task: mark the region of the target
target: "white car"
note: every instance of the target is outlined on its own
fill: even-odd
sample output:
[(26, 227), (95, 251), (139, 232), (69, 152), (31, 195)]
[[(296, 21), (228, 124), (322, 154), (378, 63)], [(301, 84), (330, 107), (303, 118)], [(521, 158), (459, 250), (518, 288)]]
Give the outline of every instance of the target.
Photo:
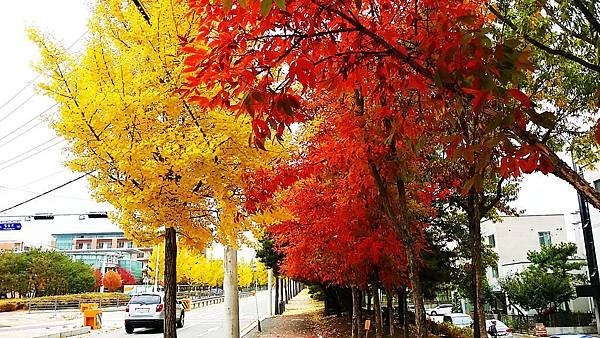
[(447, 315), (444, 315), (443, 320), (443, 322), (449, 323), (457, 327), (462, 328), (470, 327), (473, 323), (473, 321), (470, 315), (462, 313), (451, 313)]
[(506, 325), (502, 322), (498, 320), (487, 320), (485, 321), (486, 325), (486, 332), (490, 332), (489, 331), (490, 326), (491, 327), (493, 321), (494, 321), (496, 325), (497, 335), (493, 337), (488, 333), (488, 338), (494, 338), (496, 337), (501, 338), (513, 338), (512, 329), (511, 329)]
[[(162, 330), (164, 329), (164, 293), (142, 293), (144, 294), (133, 295), (126, 308), (125, 323), (125, 330), (128, 334), (133, 333), (135, 328), (156, 328)], [(183, 306), (180, 301), (178, 301), (176, 314), (177, 322), (177, 327), (183, 327), (185, 315)]]
[(429, 309), (426, 310), (426, 313), (431, 316), (446, 315), (452, 313), (452, 308), (454, 307), (450, 304), (441, 304), (436, 307)]

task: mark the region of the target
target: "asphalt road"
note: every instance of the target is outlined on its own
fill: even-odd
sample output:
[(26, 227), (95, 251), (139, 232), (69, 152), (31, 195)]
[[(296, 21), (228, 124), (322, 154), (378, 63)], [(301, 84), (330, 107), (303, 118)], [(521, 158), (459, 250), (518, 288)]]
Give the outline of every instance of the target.
[[(224, 330), (225, 308), (223, 303), (221, 303), (195, 309), (186, 312), (185, 324), (183, 328), (177, 329), (177, 334), (179, 338), (195, 337), (212, 338), (219, 338), (224, 336)], [(126, 337), (130, 338), (135, 337), (145, 338), (156, 337), (163, 337), (162, 332), (152, 329), (136, 328), (133, 334), (127, 334), (124, 330), (124, 311), (117, 311), (103, 313), (103, 329), (98, 332), (93, 332), (86, 336), (101, 337)], [(256, 309), (255, 297), (246, 297), (240, 299), (240, 330), (242, 331), (255, 321), (257, 316)], [(268, 296), (268, 291), (262, 291), (258, 293), (258, 305), (261, 318), (268, 316), (269, 309)]]

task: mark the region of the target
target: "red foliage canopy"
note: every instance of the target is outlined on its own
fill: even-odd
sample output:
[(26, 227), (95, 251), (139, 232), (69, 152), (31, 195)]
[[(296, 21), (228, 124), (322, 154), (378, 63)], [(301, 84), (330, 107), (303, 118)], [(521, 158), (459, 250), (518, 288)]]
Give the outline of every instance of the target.
[(117, 270), (117, 272), (121, 278), (122, 282), (122, 285), (133, 285), (137, 284), (135, 278), (129, 270), (119, 267)]
[(102, 285), (102, 281), (103, 277), (102, 274), (99, 269), (93, 269), (93, 273), (96, 281), (95, 288), (100, 288)]
[[(488, 37), (485, 25), (490, 21), (485, 1), (429, 0), (363, 2), (359, 1), (285, 1), (285, 9), (273, 8), (267, 16), (262, 2), (244, 1), (229, 9), (218, 2), (207, 0), (189, 0), (190, 7), (200, 16), (199, 35), (182, 49), (188, 56), (185, 62), (189, 73), (187, 93), (191, 100), (210, 108), (225, 108), (254, 117), (255, 144), (260, 147), (273, 135), (280, 137), (286, 127), (307, 117), (306, 105), (316, 93), (326, 92), (337, 96), (359, 90), (362, 97), (379, 104), (379, 117), (392, 116), (397, 117), (405, 112), (389, 107), (400, 97), (405, 97), (415, 92), (421, 93), (421, 109), (428, 106), (433, 109), (419, 117), (420, 124), (432, 128), (440, 128), (440, 118), (455, 124), (460, 117), (474, 121), (478, 119), (491, 128), (523, 129), (530, 116), (535, 116), (528, 97), (515, 88), (522, 69), (526, 67), (528, 55), (517, 50), (512, 42), (497, 44)], [(517, 148), (511, 147), (507, 138), (495, 135), (485, 147), (502, 147), (506, 160), (498, 164), (503, 166), (502, 174), (518, 176), (522, 171), (529, 172), (540, 164), (543, 171), (549, 171), (549, 164), (535, 147)], [(457, 136), (442, 144), (451, 151), (474, 151), (455, 147), (466, 141)], [(464, 114), (465, 105), (470, 105), (471, 113)], [(217, 93), (210, 97), (202, 96), (204, 92)], [(199, 91), (200, 86), (214, 91)]]
[(111, 270), (106, 272), (103, 278), (103, 283), (104, 287), (110, 291), (115, 291), (121, 288), (122, 284), (122, 281), (120, 275), (116, 272)]

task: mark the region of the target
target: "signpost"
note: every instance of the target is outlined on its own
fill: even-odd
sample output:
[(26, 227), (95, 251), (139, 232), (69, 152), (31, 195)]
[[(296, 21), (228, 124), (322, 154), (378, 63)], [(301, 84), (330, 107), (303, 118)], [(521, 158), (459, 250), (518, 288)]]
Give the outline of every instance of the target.
[(0, 231), (21, 230), (22, 226), (21, 223), (12, 221), (10, 221), (8, 222), (0, 223)]

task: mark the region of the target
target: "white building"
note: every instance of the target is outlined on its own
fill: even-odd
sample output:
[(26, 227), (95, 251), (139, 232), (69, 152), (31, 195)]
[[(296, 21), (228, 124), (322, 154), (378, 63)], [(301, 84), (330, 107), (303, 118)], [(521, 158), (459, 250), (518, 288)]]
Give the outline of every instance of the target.
[[(504, 278), (524, 270), (530, 263), (527, 258), (527, 252), (532, 251), (539, 251), (543, 245), (569, 242), (576, 243), (578, 248), (577, 257), (584, 261), (586, 256), (582, 237), (581, 224), (561, 214), (549, 214), (545, 215), (502, 216), (502, 222), (493, 223), (489, 221), (482, 224), (482, 235), (484, 243), (491, 246), (498, 256), (497, 266), (488, 269), (486, 273), (489, 283), (493, 290), (497, 292), (501, 291), (498, 280)], [(586, 298), (579, 298), (571, 302), (571, 308), (575, 311), (590, 311), (590, 300)]]

